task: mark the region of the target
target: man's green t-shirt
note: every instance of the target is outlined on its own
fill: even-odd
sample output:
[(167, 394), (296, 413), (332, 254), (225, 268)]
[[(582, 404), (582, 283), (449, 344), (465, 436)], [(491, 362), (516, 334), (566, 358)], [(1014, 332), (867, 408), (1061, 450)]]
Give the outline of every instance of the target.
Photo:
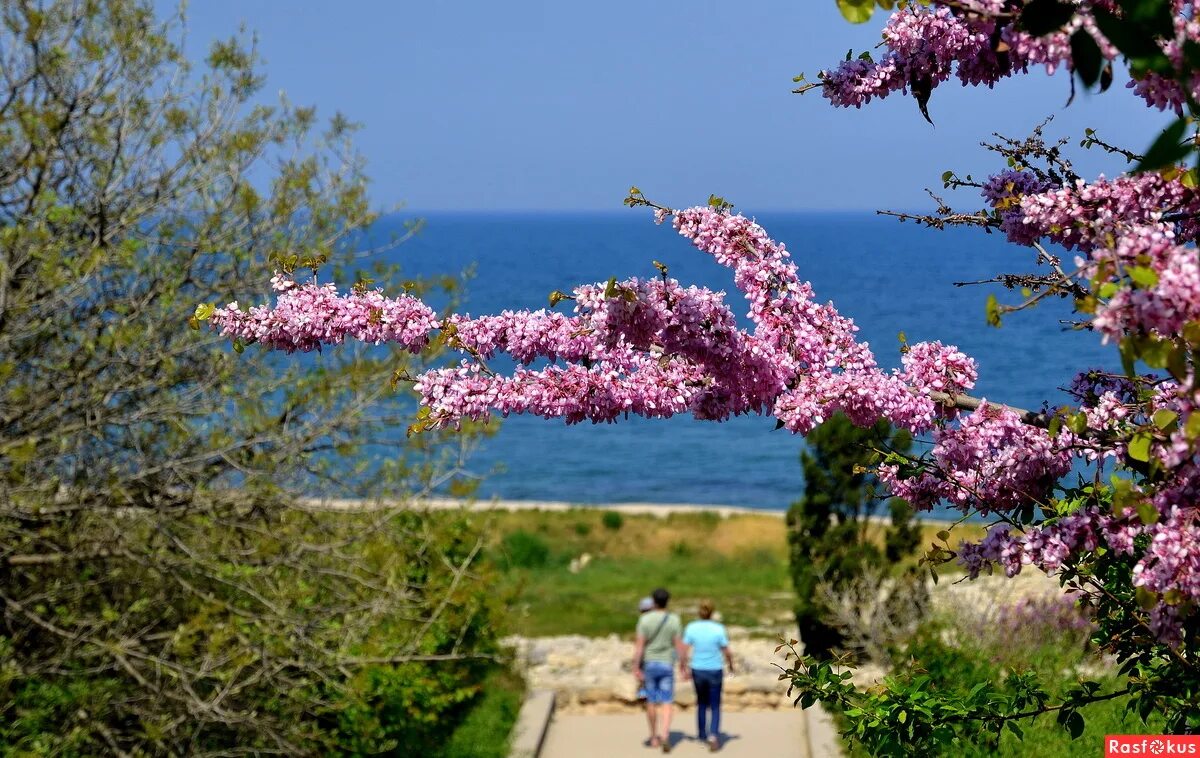
[[(662, 610), (653, 610), (640, 615), (637, 625), (637, 634), (646, 639), (643, 659), (647, 662), (660, 662), (673, 665), (675, 658), (674, 640), (681, 634), (681, 623), (679, 617)], [(662, 621), (665, 614), (666, 622)]]

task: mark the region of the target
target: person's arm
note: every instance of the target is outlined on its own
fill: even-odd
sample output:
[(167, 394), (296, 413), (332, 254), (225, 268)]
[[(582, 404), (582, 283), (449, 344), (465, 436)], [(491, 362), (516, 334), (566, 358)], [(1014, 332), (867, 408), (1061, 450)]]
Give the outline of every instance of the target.
[(690, 647), (684, 643), (682, 637), (677, 634), (674, 640), (675, 647), (678, 654), (679, 660), (681, 677), (685, 680), (690, 679), (690, 668), (688, 668)]
[(735, 667), (729, 643), (727, 632), (722, 624), (720, 628), (721, 634), (719, 644), (730, 674), (735, 674)]
[(636, 637), (635, 645), (632, 662), (632, 667), (635, 677), (641, 682), (644, 678), (644, 673), (641, 668), (640, 664), (642, 659), (646, 641), (645, 637), (639, 633)]

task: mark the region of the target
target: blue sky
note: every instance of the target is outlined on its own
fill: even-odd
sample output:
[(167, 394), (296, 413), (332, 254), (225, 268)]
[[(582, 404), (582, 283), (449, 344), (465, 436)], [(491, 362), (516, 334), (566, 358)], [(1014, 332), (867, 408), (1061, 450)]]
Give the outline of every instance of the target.
[[(1079, 137), (1086, 126), (1130, 147), (1144, 147), (1168, 119), (1143, 107), (1117, 83), (1107, 95), (1080, 94), (1067, 109), (1068, 79), (1037, 74), (1002, 83), (993, 91), (947, 85), (936, 90), (930, 105), (936, 128), (922, 121), (913, 100), (896, 96), (858, 111), (832, 109), (816, 90), (803, 96), (790, 94), (792, 75), (832, 66), (852, 47), (856, 52), (876, 44), (885, 16), (855, 27), (842, 20), (832, 0), (724, 3), (668, 0), (602, 2), (415, 2), (288, 0), (204, 0), (189, 7), (188, 50), (194, 57), (242, 24), (257, 34), (268, 72), (265, 100), (284, 90), (295, 103), (316, 105), (325, 116), (339, 110), (365, 126), (357, 142), (367, 159), (376, 202), (385, 207), (402, 201), (415, 210), (617, 210), (632, 183), (652, 198), (677, 207), (704, 201), (711, 192), (726, 196), (745, 211), (925, 207), (924, 187), (937, 185), (944, 169), (980, 173), (998, 167), (977, 145), (994, 131), (1022, 137), (1047, 115), (1055, 115), (1050, 134)], [(1117, 171), (1121, 164), (1082, 151), (1077, 164), (1087, 174)], [(161, 10), (176, 4), (159, 0)]]

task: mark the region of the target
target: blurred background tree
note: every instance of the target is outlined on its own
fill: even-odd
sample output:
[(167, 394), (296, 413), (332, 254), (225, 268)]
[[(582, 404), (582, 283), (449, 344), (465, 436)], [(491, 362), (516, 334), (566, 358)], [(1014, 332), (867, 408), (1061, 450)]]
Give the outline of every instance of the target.
[[(259, 62), (252, 45), (237, 37), (213, 46), (203, 64), (193, 67), (181, 56), (182, 17), (159, 19), (145, 0), (0, 0), (0, 676), (0, 751), (27, 754), (371, 753), (403, 746), (415, 754), (432, 754), (477, 699), (483, 679), (497, 667), (487, 570), (477, 562), (483, 535), (464, 513), (422, 513), (392, 508), (439, 486), (466, 484), (458, 469), (474, 433), (403, 438), (412, 399), (391, 387), (392, 372), (438, 359), (436, 348), (415, 359), (385, 348), (350, 347), (301, 361), (278, 361), (256, 348), (234, 357), (217, 337), (185, 328), (193, 303), (249, 299), (272, 269), (303, 269), (325, 262), (338, 278), (364, 255), (365, 232), (375, 219), (349, 121), (337, 115), (321, 130), (312, 108), (258, 104)], [(377, 285), (454, 294), (456, 281), (404, 282), (395, 267), (374, 266)]]
[[(800, 454), (805, 483), (804, 495), (790, 507), (787, 516), (790, 567), (796, 596), (796, 619), (806, 654), (823, 660), (848, 642), (828, 601), (829, 594), (845, 589), (868, 572), (881, 576), (900, 571), (903, 561), (915, 551), (920, 535), (909, 503), (898, 498), (880, 498), (881, 487), (873, 474), (873, 461), (879, 448), (907, 452), (911, 446), (911, 436), (904, 430), (893, 430), (885, 421), (866, 428), (856, 427), (845, 415), (837, 414), (819, 426), (806, 439), (806, 449)], [(880, 521), (885, 514), (890, 517), (890, 525)]]

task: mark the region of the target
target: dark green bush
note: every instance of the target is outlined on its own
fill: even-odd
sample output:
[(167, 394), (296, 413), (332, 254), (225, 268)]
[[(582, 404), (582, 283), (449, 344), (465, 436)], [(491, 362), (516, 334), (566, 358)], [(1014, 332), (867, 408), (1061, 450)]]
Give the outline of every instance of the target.
[(803, 497), (792, 505), (787, 514), (790, 565), (795, 593), (797, 625), (808, 655), (824, 659), (845, 643), (842, 635), (833, 623), (819, 588), (824, 585), (837, 589), (849, 585), (867, 569), (887, 571), (916, 548), (920, 532), (913, 526), (911, 509), (907, 502), (893, 498), (885, 503), (893, 524), (884, 537), (884, 550), (866, 539), (865, 531), (870, 517), (879, 513), (883, 504), (877, 496), (878, 483), (869, 471), (876, 457), (873, 449), (883, 447), (903, 451), (911, 446), (911, 437), (905, 432), (895, 432), (883, 421), (865, 429), (856, 426), (839, 413), (815, 429), (806, 439), (806, 449), (800, 454), (806, 484)]
[(601, 518), (603, 526), (609, 530), (616, 531), (622, 528), (624, 521), (622, 514), (616, 511), (608, 510), (603, 513)]
[(591, 525), (585, 522), (574, 522), (573, 529), (576, 535), (583, 537), (585, 537), (591, 533)]
[(542, 537), (523, 530), (517, 530), (504, 536), (501, 543), (502, 564), (508, 567), (517, 568), (534, 569), (546, 566), (550, 557), (550, 547)]

